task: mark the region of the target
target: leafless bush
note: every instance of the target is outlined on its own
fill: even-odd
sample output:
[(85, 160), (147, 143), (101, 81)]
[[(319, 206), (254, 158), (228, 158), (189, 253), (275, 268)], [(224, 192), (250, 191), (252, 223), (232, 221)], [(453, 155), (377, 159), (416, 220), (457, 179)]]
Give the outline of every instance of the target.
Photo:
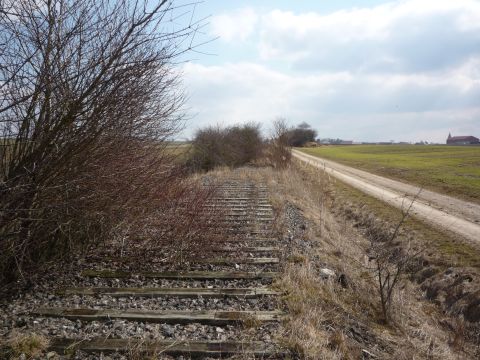
[(238, 167), (255, 161), (261, 156), (263, 148), (263, 141), (258, 124), (251, 123), (246, 125), (228, 127), (224, 128), (218, 127), (208, 127), (197, 131), (193, 143), (193, 151), (191, 161), (192, 165), (197, 169), (210, 170), (216, 167), (221, 166)]
[(311, 128), (312, 127), (308, 124), (304, 122), (297, 126), (292, 128), (288, 130), (288, 145), (294, 147), (301, 147), (308, 143), (314, 142), (317, 135), (317, 131)]
[(183, 98), (172, 63), (187, 46), (199, 24), (194, 23), (184, 28), (173, 29), (169, 24), (170, 13), (175, 10), (171, 2), (143, 0), (132, 1), (84, 0), (7, 0), (0, 4), (0, 136), (2, 142), (0, 158), (0, 284), (9, 282), (55, 255), (69, 253), (108, 237), (118, 224), (134, 223), (167, 202), (174, 204), (183, 197), (182, 182), (176, 181), (181, 173), (165, 150), (168, 138), (180, 128)]
[(155, 201), (155, 208), (144, 207), (137, 217), (128, 219), (127, 223), (119, 223), (111, 240), (107, 243), (108, 253), (133, 268), (148, 268), (156, 261), (162, 262), (166, 261), (181, 266), (193, 256), (197, 257), (209, 254), (212, 249), (218, 245), (218, 241), (223, 240), (225, 234), (218, 228), (217, 220), (223, 215), (219, 209), (205, 206), (206, 202), (212, 198), (216, 191), (216, 185), (207, 187), (202, 185), (201, 181), (180, 175), (176, 178), (175, 185), (170, 183), (162, 192), (162, 200)]
[(287, 125), (286, 120), (282, 118), (277, 118), (273, 123), (273, 132), (266, 151), (269, 162), (276, 168), (283, 169), (287, 167), (291, 160), (291, 151), (289, 145), (289, 129)]
[(399, 231), (407, 219), (413, 205), (419, 194), (417, 194), (408, 207), (402, 211), (402, 216), (395, 227), (392, 231), (386, 231), (381, 223), (372, 223), (367, 230), (367, 238), (370, 242), (370, 246), (368, 250), (369, 256), (369, 260), (373, 262), (371, 269), (374, 273), (377, 281), (377, 287), (380, 299), (381, 310), (384, 323), (389, 323), (391, 319), (391, 311), (394, 292), (405, 274), (414, 263), (422, 251), (416, 251), (408, 245), (398, 243)]

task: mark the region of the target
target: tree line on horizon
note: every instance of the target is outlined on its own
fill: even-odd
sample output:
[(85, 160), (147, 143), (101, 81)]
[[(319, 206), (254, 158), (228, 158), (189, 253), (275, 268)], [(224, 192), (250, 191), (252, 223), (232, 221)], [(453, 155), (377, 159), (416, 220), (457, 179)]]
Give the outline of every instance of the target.
[[(280, 158), (289, 158), (281, 148), (300, 147), (315, 140), (317, 133), (310, 125), (304, 122), (294, 127), (289, 127), (284, 119), (278, 119), (274, 121), (272, 133), (267, 137), (263, 137), (260, 123), (250, 123), (223, 127), (219, 126), (208, 126), (197, 131), (192, 141), (193, 148), (188, 161), (193, 168), (208, 171), (221, 166), (236, 167), (255, 162), (263, 158), (276, 159), (273, 163), (278, 163), (278, 156), (272, 157), (272, 153), (278, 152), (283, 154)], [(279, 145), (279, 140), (281, 144), (277, 149), (275, 144)]]

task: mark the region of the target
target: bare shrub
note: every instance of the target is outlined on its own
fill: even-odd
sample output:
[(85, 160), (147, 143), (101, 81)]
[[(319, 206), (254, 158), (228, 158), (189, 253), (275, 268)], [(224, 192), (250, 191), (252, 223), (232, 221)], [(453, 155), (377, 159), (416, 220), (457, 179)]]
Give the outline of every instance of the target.
[(177, 180), (177, 186), (169, 186), (169, 191), (164, 200), (144, 218), (139, 218), (135, 225), (129, 227), (124, 246), (128, 252), (128, 261), (154, 257), (160, 253), (174, 263), (181, 266), (187, 261), (191, 260), (192, 256), (196, 257), (209, 254), (217, 245), (219, 241), (224, 239), (224, 235), (217, 225), (217, 220), (223, 216), (220, 209), (205, 207), (206, 202), (216, 193), (216, 186), (204, 187), (196, 180), (187, 178)]
[(250, 123), (240, 126), (234, 126), (227, 129), (227, 134), (226, 139), (230, 156), (230, 163), (235, 167), (254, 162), (256, 160), (262, 155), (263, 145), (263, 141), (260, 130), (260, 125), (255, 123)]
[(317, 135), (317, 131), (311, 128), (312, 127), (308, 124), (304, 122), (293, 128), (289, 129), (288, 134), (288, 145), (294, 147), (301, 147), (308, 143), (314, 142)]
[(54, 256), (68, 254), (109, 237), (119, 224), (134, 223), (167, 201), (182, 198), (182, 187), (177, 180), (180, 173), (165, 150), (168, 140), (181, 126), (181, 110), (183, 99), (173, 67), (173, 61), (182, 51), (180, 44), (192, 35), (198, 24), (191, 24), (183, 29), (171, 30), (167, 20), (173, 8), (170, 2), (142, 0), (133, 2), (100, 0), (53, 0), (40, 3), (36, 0), (6, 1), (0, 10), (0, 125), (2, 143), (0, 166), (0, 284), (11, 282)]
[(197, 131), (193, 143), (193, 148), (190, 162), (195, 169), (211, 170), (217, 166), (226, 165), (227, 150), (225, 132), (219, 127), (209, 127)]
[(408, 218), (412, 207), (419, 194), (419, 192), (402, 211), (400, 219), (395, 222), (386, 222), (381, 220), (372, 213), (364, 212), (363, 208), (356, 208), (350, 204), (341, 207), (345, 215), (345, 219), (349, 219), (355, 221), (355, 226), (363, 228), (365, 237), (369, 242), (368, 246), (366, 250), (368, 257), (368, 263), (364, 265), (369, 271), (373, 273), (379, 298), (381, 317), (381, 321), (387, 324), (391, 322), (395, 291), (406, 277), (421, 266), (421, 255), (424, 251), (424, 247), (415, 247), (407, 240), (405, 234), (401, 230)]
[(272, 166), (279, 169), (283, 169), (287, 167), (291, 160), (291, 151), (289, 145), (289, 129), (287, 125), (286, 120), (282, 118), (277, 118), (273, 123), (273, 132), (266, 151), (267, 157)]
[(371, 242), (368, 250), (369, 260), (373, 262), (371, 269), (375, 274), (377, 282), (377, 289), (379, 294), (381, 307), (382, 319), (385, 323), (389, 323), (391, 319), (391, 311), (394, 292), (404, 276), (423, 250), (417, 251), (413, 250), (409, 245), (403, 245), (398, 242), (399, 231), (407, 219), (413, 205), (419, 194), (419, 192), (406, 209), (402, 211), (402, 216), (395, 227), (392, 231), (386, 231), (380, 222), (373, 222), (367, 229), (367, 239)]
[(263, 141), (258, 124), (250, 123), (239, 126), (235, 126), (223, 128), (219, 127), (208, 127), (197, 131), (193, 143), (193, 152), (190, 162), (194, 168), (208, 171), (220, 166), (236, 167), (251, 163), (258, 159), (262, 155), (263, 145)]

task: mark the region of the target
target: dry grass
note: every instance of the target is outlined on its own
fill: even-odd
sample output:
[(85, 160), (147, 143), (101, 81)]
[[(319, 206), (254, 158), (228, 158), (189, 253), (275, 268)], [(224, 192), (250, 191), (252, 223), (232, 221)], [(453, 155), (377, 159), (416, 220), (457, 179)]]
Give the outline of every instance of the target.
[[(308, 224), (302, 240), (310, 242), (311, 247), (303, 250), (294, 243), (295, 252), (290, 255), (290, 259), (301, 260), (288, 262), (277, 286), (287, 291), (284, 302), (291, 315), (285, 325), (284, 341), (305, 359), (356, 359), (371, 353), (378, 358), (419, 359), (452, 359), (475, 358), (474, 350), (459, 333), (444, 326), (445, 321), (450, 322), (441, 312), (438, 307), (425, 300), (419, 286), (405, 278), (394, 295), (391, 325), (382, 324), (379, 309), (379, 297), (373, 273), (369, 270), (367, 251), (369, 242), (354, 224), (334, 210), (338, 208), (334, 181), (323, 174), (297, 164), (283, 172), (265, 168), (254, 172), (245, 171), (245, 176), (268, 183), (271, 190), (271, 201), (281, 214), (289, 203), (300, 209)], [(319, 276), (320, 267), (335, 270), (336, 277), (326, 280)]]
[(148, 345), (146, 341), (142, 339), (132, 341), (132, 343), (128, 351), (126, 354), (128, 359), (133, 360), (153, 360), (160, 359), (160, 352), (153, 350), (148, 350)]
[(332, 281), (319, 281), (311, 262), (307, 263), (288, 265), (283, 276), (277, 285), (288, 293), (284, 299), (289, 311), (289, 317), (285, 325), (286, 329), (285, 344), (295, 350), (304, 358), (311, 359), (354, 359), (359, 357), (361, 349), (353, 343), (347, 341), (342, 329), (336, 326), (343, 322), (343, 315), (346, 310), (339, 307), (345, 303), (339, 299), (346, 294), (339, 293), (336, 284)]
[(23, 353), (24, 358), (29, 359), (35, 358), (39, 356), (48, 348), (49, 344), (49, 340), (42, 335), (34, 333), (30, 333), (26, 334), (17, 332), (13, 332), (10, 336), (0, 348), (3, 348), (0, 354), (1, 357), (7, 359), (15, 359), (20, 358)]

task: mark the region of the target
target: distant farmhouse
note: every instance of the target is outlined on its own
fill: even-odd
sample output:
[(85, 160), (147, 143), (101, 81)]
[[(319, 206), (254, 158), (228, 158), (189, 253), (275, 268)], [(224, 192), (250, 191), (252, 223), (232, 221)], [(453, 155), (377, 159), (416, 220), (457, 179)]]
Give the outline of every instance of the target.
[(454, 136), (452, 137), (450, 133), (449, 135), (446, 142), (449, 145), (478, 145), (480, 144), (480, 140), (477, 138), (473, 136)]

